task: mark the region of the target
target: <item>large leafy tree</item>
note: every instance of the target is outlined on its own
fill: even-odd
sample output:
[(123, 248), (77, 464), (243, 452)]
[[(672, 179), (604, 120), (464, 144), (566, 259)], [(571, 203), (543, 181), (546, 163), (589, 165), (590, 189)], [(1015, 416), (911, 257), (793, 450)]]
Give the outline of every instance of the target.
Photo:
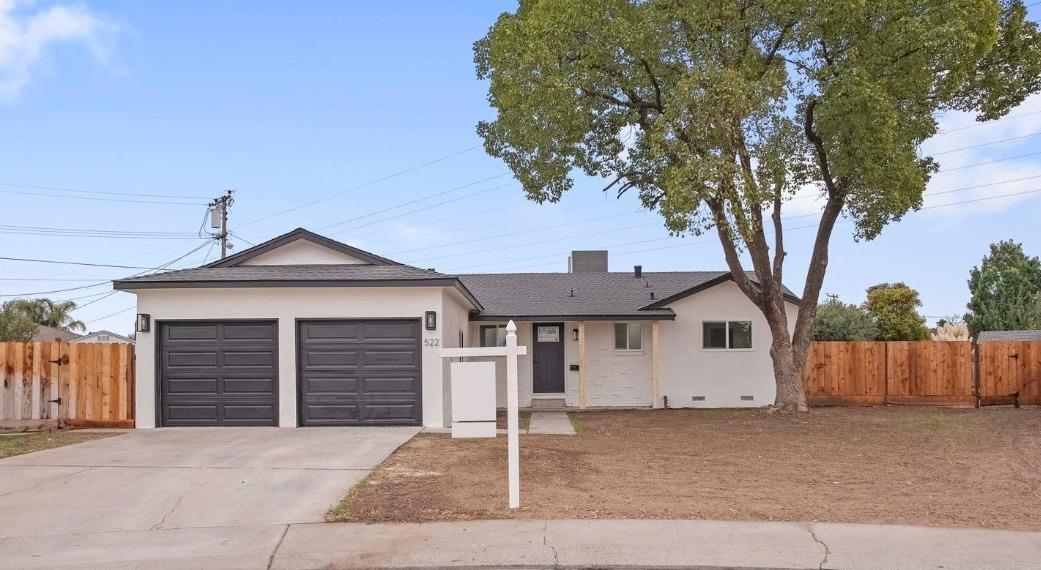
[(71, 313), (78, 307), (74, 301), (62, 301), (56, 302), (47, 298), (38, 298), (34, 299), (21, 299), (8, 302), (14, 310), (19, 310), (34, 322), (38, 324), (69, 331), (82, 330), (86, 329), (85, 323), (75, 318)]
[[(801, 373), (810, 344), (819, 295), (828, 262), (828, 246), (837, 219), (843, 213), (855, 224), (855, 237), (872, 239), (888, 224), (921, 205), (924, 188), (938, 164), (919, 152), (921, 143), (937, 132), (937, 114), (953, 109), (975, 111), (981, 121), (1001, 116), (1041, 86), (1041, 40), (1021, 1), (964, 0), (521, 0), (516, 13), (504, 13), (474, 48), (478, 77), (490, 79), (489, 100), (498, 116), (477, 126), (488, 153), (504, 159), (533, 201), (555, 201), (572, 186), (575, 171), (607, 179), (605, 190), (637, 192), (644, 206), (659, 211), (671, 232), (699, 234), (714, 228), (737, 286), (762, 310), (772, 333), (771, 353), (777, 386), (776, 407), (806, 410)], [(795, 323), (788, 323), (783, 292), (785, 244), (782, 226), (784, 204), (798, 191), (818, 193), (824, 202)], [(759, 278), (745, 276), (747, 262)]]
[(968, 284), (970, 293), (969, 310), (965, 318), (974, 336), (981, 331), (996, 330), (1041, 329), (1041, 260), (1026, 255), (1021, 244), (1010, 241), (1001, 241), (990, 246), (990, 254), (984, 257), (980, 265), (971, 269)]
[(814, 324), (813, 335), (814, 340), (835, 341), (860, 341), (875, 340), (878, 333), (873, 317), (863, 307), (842, 302), (836, 295), (829, 295), (827, 300), (818, 306)]
[(916, 290), (903, 283), (881, 283), (868, 288), (864, 308), (874, 321), (877, 340), (889, 341), (912, 340), (927, 340), (931, 334), (925, 324), (925, 318), (918, 313), (918, 308), (922, 305), (919, 294)]
[(0, 306), (0, 342), (8, 341), (21, 342), (28, 342), (36, 333), (38, 329), (38, 324), (31, 319), (20, 307), (14, 305), (15, 301), (10, 301)]

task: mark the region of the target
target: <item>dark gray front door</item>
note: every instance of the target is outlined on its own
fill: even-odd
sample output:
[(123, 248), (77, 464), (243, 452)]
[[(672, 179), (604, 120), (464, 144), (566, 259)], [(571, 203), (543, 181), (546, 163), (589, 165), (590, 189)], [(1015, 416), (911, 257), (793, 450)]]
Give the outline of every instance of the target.
[(316, 320), (298, 322), (299, 409), (301, 426), (365, 425), (417, 425), (421, 423), (421, 333), (419, 320)]
[(275, 321), (187, 321), (158, 323), (160, 426), (277, 426), (277, 325)]
[(563, 324), (557, 323), (534, 323), (533, 328), (533, 389), (535, 393), (564, 393), (564, 351)]

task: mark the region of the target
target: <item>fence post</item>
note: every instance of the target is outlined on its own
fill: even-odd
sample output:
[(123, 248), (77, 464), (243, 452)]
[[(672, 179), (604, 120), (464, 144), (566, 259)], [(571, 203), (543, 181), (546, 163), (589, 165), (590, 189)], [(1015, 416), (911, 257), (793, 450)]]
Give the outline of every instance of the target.
[(974, 407), (979, 409), (981, 405), (980, 364), (980, 359), (979, 346), (978, 342), (974, 339), (971, 345), (970, 360), (972, 379), (972, 388), (975, 399)]

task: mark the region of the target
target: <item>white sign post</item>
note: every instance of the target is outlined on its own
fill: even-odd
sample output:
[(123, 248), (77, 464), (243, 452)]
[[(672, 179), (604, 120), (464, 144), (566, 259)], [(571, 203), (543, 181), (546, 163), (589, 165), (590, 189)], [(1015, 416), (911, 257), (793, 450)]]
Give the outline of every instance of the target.
[(517, 509), (520, 505), (519, 472), (519, 406), (518, 383), (518, 357), (527, 354), (527, 346), (518, 346), (516, 333), (517, 328), (512, 320), (506, 325), (506, 347), (445, 348), (441, 350), (439, 356), (443, 358), (464, 357), (506, 357), (507, 422), (509, 507)]

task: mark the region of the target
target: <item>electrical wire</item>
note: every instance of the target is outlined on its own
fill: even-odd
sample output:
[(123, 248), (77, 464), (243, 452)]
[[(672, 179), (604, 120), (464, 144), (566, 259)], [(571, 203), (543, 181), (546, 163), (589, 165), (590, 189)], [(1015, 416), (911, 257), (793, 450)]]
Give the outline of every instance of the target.
[(258, 218), (246, 222), (233, 229), (240, 229), (247, 226), (324, 202), (374, 185), (433, 165), (472, 151), (482, 146), (480, 145), (473, 145), (466, 148), (405, 169), (400, 170), (388, 175), (378, 178), (369, 181), (323, 197)]
[(171, 198), (176, 199), (206, 199), (206, 197), (200, 196), (187, 196), (171, 194), (154, 194), (133, 192), (131, 193), (122, 192), (102, 191), (86, 190), (63, 187), (44, 186), (4, 182), (0, 182), (0, 186), (64, 192), (83, 194), (94, 194), (118, 196), (141, 197)]
[(10, 190), (4, 190), (0, 189), (0, 193), (9, 194), (48, 197), (54, 197), (68, 199), (99, 201), (159, 205), (173, 205), (202, 206), (206, 205), (205, 203), (193, 202), (169, 201), (151, 200), (142, 200), (85, 196), (55, 194), (51, 193)]

